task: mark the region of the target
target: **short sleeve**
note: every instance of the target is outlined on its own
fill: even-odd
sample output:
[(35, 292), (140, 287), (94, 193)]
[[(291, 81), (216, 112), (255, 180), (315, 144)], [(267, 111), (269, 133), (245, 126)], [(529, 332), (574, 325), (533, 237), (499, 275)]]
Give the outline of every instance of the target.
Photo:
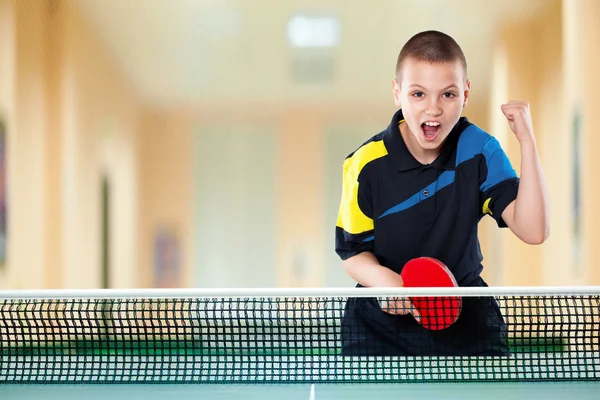
[(346, 165), (344, 167), (342, 193), (338, 213), (336, 228), (336, 252), (343, 261), (360, 253), (368, 251), (373, 251), (374, 237), (373, 208), (370, 186), (363, 176), (362, 182), (350, 172)]
[(498, 226), (502, 228), (507, 227), (506, 223), (502, 218), (502, 214), (507, 206), (516, 199), (519, 185), (519, 178), (508, 157), (496, 139), (492, 137), (486, 143), (483, 148), (483, 158), (480, 165), (480, 207), (482, 215), (489, 215), (496, 220)]

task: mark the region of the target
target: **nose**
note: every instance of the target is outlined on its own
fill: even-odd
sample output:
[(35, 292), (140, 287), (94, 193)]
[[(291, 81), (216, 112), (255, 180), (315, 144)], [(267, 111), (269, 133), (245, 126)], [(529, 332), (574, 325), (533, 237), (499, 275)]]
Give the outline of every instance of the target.
[(433, 99), (428, 103), (426, 111), (425, 111), (428, 116), (437, 117), (441, 115), (443, 111), (442, 110), (438, 103), (437, 99)]

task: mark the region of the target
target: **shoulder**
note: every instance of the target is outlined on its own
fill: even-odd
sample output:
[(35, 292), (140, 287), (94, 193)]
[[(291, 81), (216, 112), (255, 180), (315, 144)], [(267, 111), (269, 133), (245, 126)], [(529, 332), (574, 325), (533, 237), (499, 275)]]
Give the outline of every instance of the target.
[(356, 179), (363, 170), (365, 166), (388, 155), (388, 151), (385, 144), (384, 139), (385, 131), (375, 135), (365, 142), (361, 144), (358, 148), (347, 156), (343, 165), (344, 173), (349, 175)]
[(502, 149), (501, 148), (500, 144), (496, 138), (478, 126), (466, 120), (464, 128), (460, 134), (457, 147), (456, 164), (457, 165), (479, 156), (487, 159), (495, 152)]

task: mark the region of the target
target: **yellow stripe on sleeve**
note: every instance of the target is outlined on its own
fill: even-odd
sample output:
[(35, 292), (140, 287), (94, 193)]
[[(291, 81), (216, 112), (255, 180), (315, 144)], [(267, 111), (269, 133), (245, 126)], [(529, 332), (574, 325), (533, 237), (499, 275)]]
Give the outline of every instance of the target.
[(355, 235), (373, 230), (374, 226), (373, 219), (365, 215), (358, 205), (358, 198), (359, 184), (357, 179), (361, 171), (365, 165), (374, 160), (382, 157), (388, 154), (383, 141), (374, 141), (366, 144), (359, 149), (349, 158), (344, 163), (344, 168), (342, 195), (337, 221), (337, 226), (349, 233)]
[(491, 198), (489, 198), (484, 202), (482, 210), (483, 214), (487, 214), (492, 215), (492, 213), (489, 207), (489, 204), (491, 200)]

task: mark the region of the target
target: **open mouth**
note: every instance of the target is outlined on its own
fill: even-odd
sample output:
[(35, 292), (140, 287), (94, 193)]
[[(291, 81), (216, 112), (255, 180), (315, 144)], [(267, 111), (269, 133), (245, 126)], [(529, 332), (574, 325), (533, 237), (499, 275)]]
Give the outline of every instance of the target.
[(423, 135), (426, 141), (434, 141), (438, 135), (439, 131), (440, 133), (441, 126), (439, 122), (426, 122), (421, 125)]

